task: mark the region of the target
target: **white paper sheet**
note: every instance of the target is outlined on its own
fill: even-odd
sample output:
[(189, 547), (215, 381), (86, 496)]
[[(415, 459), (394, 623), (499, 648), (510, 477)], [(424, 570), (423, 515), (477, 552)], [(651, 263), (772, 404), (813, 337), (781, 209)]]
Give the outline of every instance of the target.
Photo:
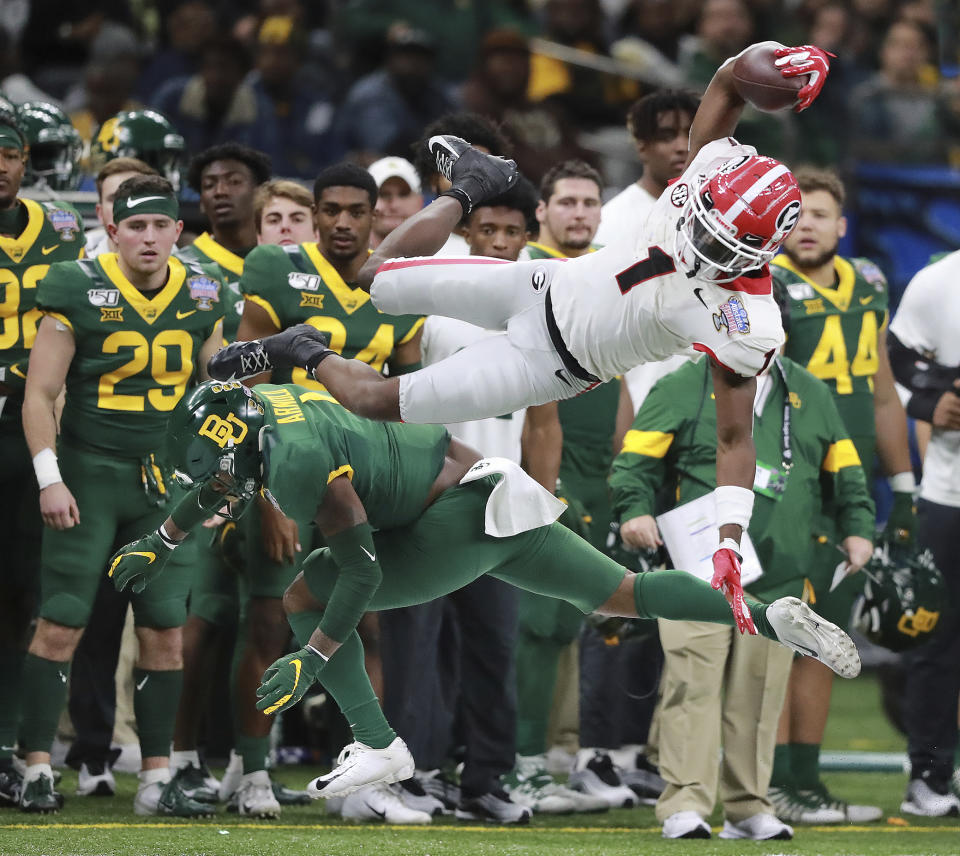
[[(712, 557), (720, 541), (719, 530), (716, 521), (715, 502), (712, 493), (684, 504), (656, 517), (662, 538), (671, 556), (675, 567), (710, 582), (713, 576)], [(764, 573), (747, 531), (743, 531), (740, 548), (743, 559), (741, 567), (741, 582), (744, 587), (760, 578)]]

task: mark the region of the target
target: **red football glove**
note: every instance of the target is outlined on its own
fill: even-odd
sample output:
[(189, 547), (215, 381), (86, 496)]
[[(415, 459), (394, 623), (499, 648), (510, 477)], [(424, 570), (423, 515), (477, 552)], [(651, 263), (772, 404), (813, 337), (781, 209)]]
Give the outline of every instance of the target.
[(794, 111), (798, 113), (809, 107), (818, 96), (828, 76), (830, 66), (829, 57), (836, 56), (811, 45), (793, 47), (783, 47), (776, 50), (775, 54), (778, 58), (775, 62), (783, 77), (788, 78), (804, 75), (809, 75), (808, 83), (799, 90)]
[(725, 539), (713, 555), (714, 574), (711, 583), (712, 587), (722, 592), (731, 606), (737, 628), (741, 633), (758, 634), (752, 618), (744, 599), (744, 594), (741, 583), (741, 556), (727, 544), (734, 544), (729, 539)]

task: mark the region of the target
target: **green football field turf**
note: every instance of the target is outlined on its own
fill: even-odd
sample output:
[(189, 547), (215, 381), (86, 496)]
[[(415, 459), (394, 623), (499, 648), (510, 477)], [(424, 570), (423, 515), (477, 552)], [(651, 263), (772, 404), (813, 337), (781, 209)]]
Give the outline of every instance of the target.
[[(285, 809), (280, 822), (244, 820), (222, 810), (213, 819), (189, 822), (136, 817), (131, 810), (136, 781), (133, 775), (118, 775), (119, 794), (112, 798), (72, 798), (77, 774), (66, 770), (61, 788), (68, 800), (64, 811), (53, 817), (34, 817), (7, 810), (0, 814), (0, 854), (110, 856), (181, 856), (301, 856), (472, 856), (510, 854), (537, 856), (660, 856), (757, 854), (761, 856), (958, 856), (960, 852), (960, 820), (904, 817), (898, 813), (906, 778), (900, 773), (834, 773), (824, 776), (834, 792), (849, 801), (882, 805), (886, 817), (881, 823), (857, 827), (798, 827), (795, 840), (786, 842), (663, 841), (652, 808), (617, 810), (604, 815), (545, 818), (538, 815), (527, 828), (471, 827), (450, 819), (438, 819), (429, 827), (390, 827), (348, 824), (323, 812), (322, 804)], [(852, 682), (837, 682), (825, 750), (904, 751), (904, 739), (889, 726), (880, 712), (878, 686), (869, 675)], [(283, 767), (276, 777), (291, 787), (302, 787), (319, 771), (309, 767)], [(717, 832), (723, 821), (717, 812), (710, 820)]]

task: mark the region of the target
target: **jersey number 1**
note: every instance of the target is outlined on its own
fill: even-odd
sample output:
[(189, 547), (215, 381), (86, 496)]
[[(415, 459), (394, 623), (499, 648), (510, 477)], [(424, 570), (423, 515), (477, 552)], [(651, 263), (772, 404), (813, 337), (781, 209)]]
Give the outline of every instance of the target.
[(657, 246), (648, 248), (648, 257), (638, 262), (616, 275), (616, 279), (622, 294), (625, 295), (637, 285), (654, 278), (675, 272), (676, 268), (673, 258)]

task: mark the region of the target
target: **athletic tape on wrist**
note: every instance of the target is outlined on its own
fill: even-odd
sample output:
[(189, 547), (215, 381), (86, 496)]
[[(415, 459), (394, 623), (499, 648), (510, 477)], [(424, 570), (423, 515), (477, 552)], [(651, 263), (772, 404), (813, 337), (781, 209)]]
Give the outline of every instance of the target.
[(717, 488), (713, 491), (718, 528), (728, 524), (739, 525), (742, 529), (747, 530), (751, 518), (754, 499), (753, 491), (738, 486), (724, 485)]
[(329, 658), (313, 646), (309, 644), (304, 646), (306, 650), (314, 654), (322, 659), (325, 663), (329, 661)]
[(725, 538), (720, 543), (717, 550), (726, 549), (730, 550), (736, 554), (741, 562), (742, 560), (742, 556), (740, 546), (736, 541), (730, 538)]
[(172, 538), (167, 532), (165, 528), (165, 521), (156, 532), (165, 545), (171, 550), (175, 549), (180, 543)]
[(908, 470), (894, 475), (889, 478), (889, 483), (893, 492), (898, 493), (906, 493), (913, 494), (916, 488), (916, 484), (914, 474)]
[(52, 449), (48, 447), (42, 450), (33, 457), (33, 464), (40, 491), (53, 484), (63, 482), (59, 469), (56, 455)]

